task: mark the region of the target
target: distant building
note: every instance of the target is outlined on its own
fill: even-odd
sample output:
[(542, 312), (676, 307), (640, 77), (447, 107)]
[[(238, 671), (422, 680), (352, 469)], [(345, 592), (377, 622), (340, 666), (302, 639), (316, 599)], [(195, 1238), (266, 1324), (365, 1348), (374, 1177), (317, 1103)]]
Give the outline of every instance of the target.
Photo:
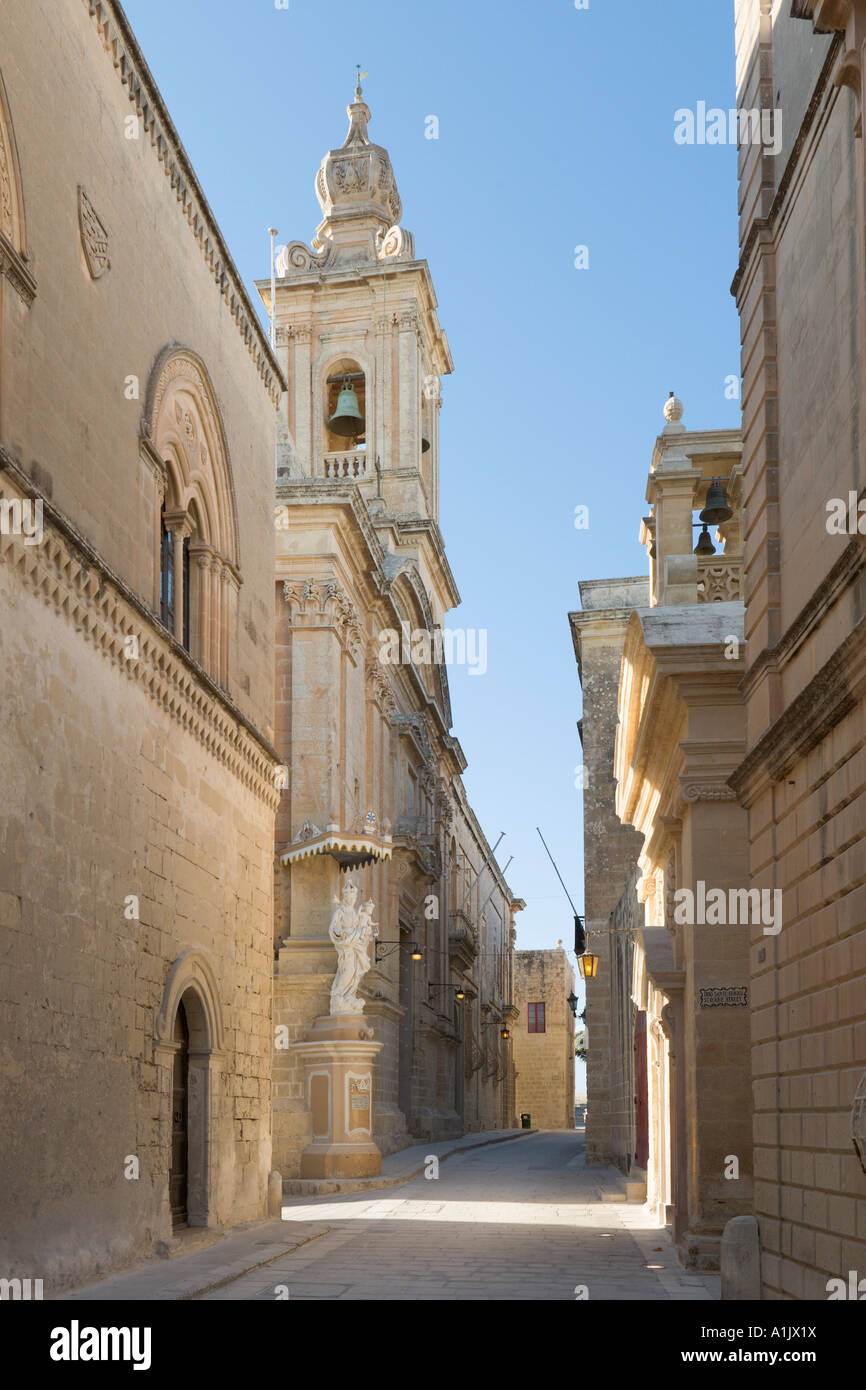
[(533, 1127), (544, 1129), (573, 1129), (575, 1121), (574, 1074), (574, 1017), (567, 998), (574, 992), (574, 973), (563, 947), (554, 949), (517, 951), (514, 955), (514, 1002), (516, 1017), (513, 1027), (513, 1054), (516, 1076), (516, 1107), (518, 1114), (530, 1113)]

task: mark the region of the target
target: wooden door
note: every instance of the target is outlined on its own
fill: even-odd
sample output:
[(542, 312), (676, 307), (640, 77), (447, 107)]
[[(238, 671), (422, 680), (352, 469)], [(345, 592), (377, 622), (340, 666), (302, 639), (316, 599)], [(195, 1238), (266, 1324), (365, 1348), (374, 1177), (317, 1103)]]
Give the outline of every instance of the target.
[(177, 1045), (174, 1060), (171, 1105), (171, 1140), (170, 1201), (173, 1227), (188, 1224), (188, 1099), (189, 1077), (189, 1033), (185, 1010), (182, 1001), (178, 1006), (174, 1027), (174, 1040)]

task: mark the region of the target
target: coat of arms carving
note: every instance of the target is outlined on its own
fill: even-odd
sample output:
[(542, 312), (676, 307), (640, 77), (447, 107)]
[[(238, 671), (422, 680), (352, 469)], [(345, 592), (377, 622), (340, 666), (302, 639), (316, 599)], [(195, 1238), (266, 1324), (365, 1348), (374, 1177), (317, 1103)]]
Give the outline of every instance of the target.
[(99, 278), (110, 266), (108, 254), (108, 235), (107, 230), (95, 210), (83, 187), (78, 186), (78, 198), (79, 224), (82, 245), (89, 272), (94, 280)]

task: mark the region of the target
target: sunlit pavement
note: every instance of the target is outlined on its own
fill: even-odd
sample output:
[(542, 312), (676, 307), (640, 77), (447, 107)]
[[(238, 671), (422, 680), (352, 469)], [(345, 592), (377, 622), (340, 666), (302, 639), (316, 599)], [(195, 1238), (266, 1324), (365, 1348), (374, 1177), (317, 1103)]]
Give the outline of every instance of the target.
[(205, 1300), (317, 1299), (322, 1300), (594, 1300), (718, 1300), (719, 1276), (689, 1274), (680, 1267), (667, 1236), (651, 1225), (644, 1207), (600, 1199), (606, 1171), (583, 1166), (583, 1132), (547, 1132), (455, 1156), (440, 1167), (438, 1179), (420, 1177), (377, 1195), (285, 1200), (283, 1224), (307, 1230), (312, 1221), (329, 1228), (292, 1253), (199, 1297)]

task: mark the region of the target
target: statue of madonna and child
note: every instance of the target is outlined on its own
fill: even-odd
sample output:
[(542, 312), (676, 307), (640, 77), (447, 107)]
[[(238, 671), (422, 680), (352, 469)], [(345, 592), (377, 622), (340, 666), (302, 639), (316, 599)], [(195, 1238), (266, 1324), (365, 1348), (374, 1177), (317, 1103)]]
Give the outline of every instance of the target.
[(336, 949), (338, 958), (337, 971), (331, 988), (330, 1003), (330, 1016), (361, 1015), (364, 1010), (364, 1001), (359, 992), (361, 981), (372, 967), (371, 950), (373, 940), (378, 937), (378, 926), (372, 919), (375, 906), (370, 899), (359, 908), (355, 906), (358, 894), (357, 886), (350, 881), (345, 884), (340, 899), (334, 898), (335, 908), (329, 927), (329, 937)]

